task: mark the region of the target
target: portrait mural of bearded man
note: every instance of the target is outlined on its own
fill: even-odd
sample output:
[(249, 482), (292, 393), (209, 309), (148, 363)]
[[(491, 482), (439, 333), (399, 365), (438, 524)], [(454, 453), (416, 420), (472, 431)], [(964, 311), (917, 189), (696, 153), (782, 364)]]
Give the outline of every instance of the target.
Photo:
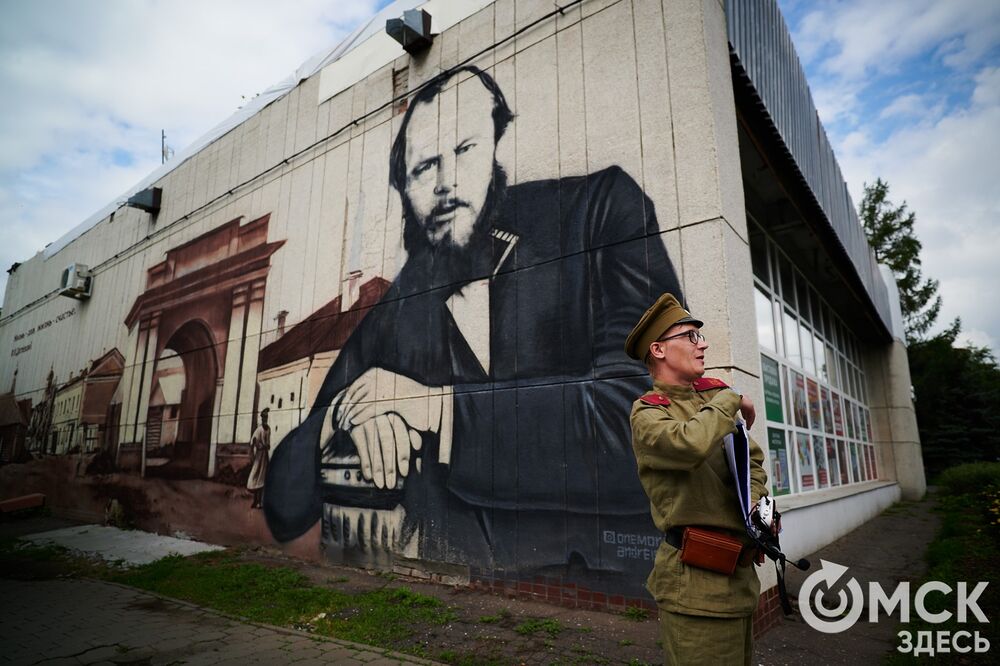
[[(497, 145), (516, 121), (501, 89), (487, 72), (464, 66), (431, 80), (412, 97), (390, 153), (390, 183), (401, 195), (406, 261), (386, 292), (352, 333), (327, 375), (308, 418), (279, 443), (268, 468), (264, 505), (269, 528), (279, 542), (297, 538), (322, 518), (324, 546), (372, 553), (371, 535), (380, 535), (389, 553), (495, 571), (563, 575), (590, 582), (615, 581), (621, 591), (640, 592), (658, 541), (630, 448), (629, 406), (647, 387), (646, 368), (625, 356), (622, 342), (651, 299), (665, 290), (680, 295), (680, 286), (662, 241), (652, 202), (630, 176), (616, 165), (590, 174), (511, 184), (497, 157)], [(442, 123), (438, 108), (441, 91), (457, 85), (462, 110), (452, 126)], [(362, 525), (342, 519), (347, 509), (361, 517)]]

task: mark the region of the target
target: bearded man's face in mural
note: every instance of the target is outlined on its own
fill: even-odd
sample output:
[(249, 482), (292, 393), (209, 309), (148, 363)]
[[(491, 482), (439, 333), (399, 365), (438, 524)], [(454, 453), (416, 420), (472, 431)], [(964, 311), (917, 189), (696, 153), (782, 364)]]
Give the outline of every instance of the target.
[(490, 92), (473, 80), (458, 89), (463, 110), (456, 130), (439, 125), (439, 96), (415, 107), (406, 130), (406, 150), (405, 155), (406, 175), (404, 196), (408, 201), (414, 217), (432, 246), (466, 247), (473, 236), (477, 221), (486, 206), (494, 169), (495, 144), (494, 137), (494, 124), (491, 114), (493, 100)]

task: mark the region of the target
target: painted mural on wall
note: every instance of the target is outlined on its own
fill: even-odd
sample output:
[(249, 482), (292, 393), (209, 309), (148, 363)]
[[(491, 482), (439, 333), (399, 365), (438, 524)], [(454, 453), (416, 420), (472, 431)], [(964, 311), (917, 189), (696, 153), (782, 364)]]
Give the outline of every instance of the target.
[[(488, 73), (469, 67), (435, 80), (412, 99), (390, 153), (390, 182), (401, 198), (407, 260), (388, 287), (369, 291), (362, 318), (326, 374), (307, 418), (277, 445), (267, 470), (264, 505), (270, 531), (280, 541), (294, 539), (321, 520), (326, 553), (339, 560), (378, 563), (398, 555), (524, 574), (550, 572), (590, 579), (622, 573), (640, 588), (659, 540), (648, 516), (648, 502), (638, 483), (627, 422), (631, 402), (648, 387), (645, 368), (628, 360), (621, 347), (630, 328), (659, 292), (679, 292), (678, 280), (659, 236), (653, 205), (631, 177), (616, 166), (582, 176), (510, 184), (496, 157), (496, 144), (515, 120), (502, 91)], [(471, 77), (459, 84), (466, 110), (454, 129), (439, 126), (438, 95), (456, 76)], [(294, 358), (282, 359), (291, 374)]]
[[(4, 442), (20, 437), (20, 448), (4, 444), (3, 453), (51, 465), (46, 474), (58, 484), (70, 477), (97, 502), (117, 501), (146, 529), (176, 530), (178, 525), (201, 525), (217, 538), (290, 542), (318, 532), (325, 556), (338, 562), (385, 568), (404, 557), (520, 576), (551, 575), (638, 597), (660, 541), (635, 471), (627, 419), (632, 401), (649, 387), (645, 367), (626, 358), (622, 341), (647, 306), (664, 290), (680, 294), (678, 279), (664, 247), (652, 202), (630, 175), (616, 165), (589, 173), (510, 184), (496, 146), (519, 122), (491, 75), (469, 66), (434, 79), (411, 99), (388, 155), (388, 179), (402, 210), (402, 244), (406, 258), (395, 276), (346, 268), (337, 296), (287, 328), (288, 307), (267, 284), (275, 263), (294, 261), (268, 214), (246, 221), (240, 217), (171, 246), (143, 267), (141, 290), (119, 317), (128, 339), (66, 378), (50, 372), (42, 388), (4, 412)], [(445, 121), (438, 108), (440, 95), (453, 85), (462, 99), (463, 114)]]

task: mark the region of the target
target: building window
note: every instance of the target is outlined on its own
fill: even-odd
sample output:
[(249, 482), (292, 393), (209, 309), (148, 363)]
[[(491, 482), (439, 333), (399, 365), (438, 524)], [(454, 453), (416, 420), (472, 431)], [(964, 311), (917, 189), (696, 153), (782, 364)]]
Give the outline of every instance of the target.
[(801, 493), (878, 479), (878, 471), (858, 341), (817, 292), (771, 239), (751, 221), (751, 254), (754, 266), (754, 299), (765, 403), (763, 412), (767, 422), (767, 440), (771, 456), (770, 482), (774, 496)]

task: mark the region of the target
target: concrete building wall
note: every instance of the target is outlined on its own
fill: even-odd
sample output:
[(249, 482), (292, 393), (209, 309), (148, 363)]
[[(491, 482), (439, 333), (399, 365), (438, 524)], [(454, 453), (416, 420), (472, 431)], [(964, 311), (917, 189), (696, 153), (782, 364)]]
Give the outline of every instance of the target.
[[(50, 367), (60, 385), (83, 363), (116, 348), (125, 356), (116, 461), (130, 460), (152, 489), (160, 475), (199, 484), (176, 527), (209, 538), (219, 530), (244, 540), (323, 543), (330, 558), (372, 566), (458, 567), (458, 576), (497, 581), (547, 572), (639, 599), (659, 537), (639, 488), (628, 440), (627, 409), (648, 383), (644, 367), (625, 358), (621, 342), (642, 311), (663, 291), (674, 290), (706, 322), (708, 374), (722, 378), (764, 405), (754, 321), (753, 282), (725, 17), (719, 0), (586, 0), (508, 40), (511, 34), (554, 11), (547, 0), (498, 0), (438, 35), (427, 53), (399, 58), (326, 100), (320, 94), (323, 71), (311, 77), (162, 178), (163, 205), (156, 217), (124, 207), (48, 259), (36, 255), (11, 274), (0, 329), (0, 385), (9, 385), (16, 370), (19, 397), (42, 397)], [(147, 421), (156, 360), (166, 345), (185, 358), (186, 386), (168, 461), (146, 468)], [(225, 518), (209, 524), (199, 502), (217, 502), (215, 484), (237, 482), (261, 408), (272, 408), (271, 472), (265, 489), (266, 519), (230, 491)], [(401, 188), (416, 202), (421, 178), (410, 158), (419, 147), (460, 204), (415, 227), (391, 181), (391, 150), (405, 118), (414, 118)], [(515, 116), (499, 140), (470, 141), (482, 124), (484, 80), (469, 70), (449, 79), (431, 99), (405, 113), (393, 94), (417, 88), (458, 63), (475, 66), (493, 80)], [(379, 303), (328, 315), (345, 317), (345, 340), (324, 348), (315, 313), (325, 311), (356, 274), (393, 283)], [(461, 248), (459, 219), (472, 206), (486, 211), (498, 234), (474, 237), (491, 265), (463, 264), (432, 241), (439, 227)], [(65, 266), (75, 262), (95, 269), (93, 297), (81, 303), (51, 295)], [(258, 356), (282, 343), (278, 320), (311, 341), (289, 364), (258, 374)], [(479, 149), (507, 175), (492, 170), (492, 199), (475, 198), (474, 163), (461, 161)], [(307, 387), (311, 412), (278, 413), (269, 396), (295, 393), (299, 404)], [(837, 509), (864, 520), (870, 496), (851, 498), (848, 488)], [(888, 388), (878, 405), (889, 420), (899, 395)], [(891, 433), (883, 451), (913, 445)], [(804, 498), (799, 516), (827, 510)], [(820, 537), (809, 534), (796, 547), (808, 547)]]

